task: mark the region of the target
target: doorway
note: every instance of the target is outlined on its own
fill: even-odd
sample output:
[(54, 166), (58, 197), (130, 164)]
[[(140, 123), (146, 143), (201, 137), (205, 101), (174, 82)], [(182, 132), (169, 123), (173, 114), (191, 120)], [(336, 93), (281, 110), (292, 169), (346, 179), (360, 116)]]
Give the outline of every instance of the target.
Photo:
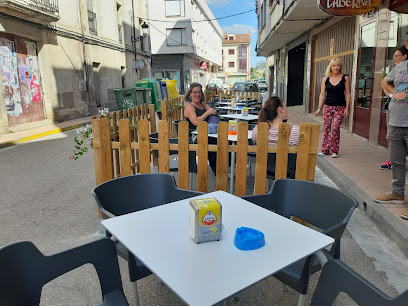
[(357, 74), (357, 82), (354, 109), (354, 116), (353, 133), (354, 133), (367, 139), (369, 138), (370, 120), (371, 112), (374, 69), (375, 49), (375, 25), (375, 21), (362, 25), (360, 28), (360, 41), (359, 56)]
[(303, 103), (304, 72), (305, 55), (306, 45), (304, 42), (296, 47), (288, 51), (288, 74), (287, 97), (287, 106), (302, 105)]

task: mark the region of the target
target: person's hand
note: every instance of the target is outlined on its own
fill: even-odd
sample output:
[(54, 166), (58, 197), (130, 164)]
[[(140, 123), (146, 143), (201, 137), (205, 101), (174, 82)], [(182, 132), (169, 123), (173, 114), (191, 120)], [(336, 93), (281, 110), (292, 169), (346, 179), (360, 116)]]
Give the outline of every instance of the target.
[(349, 114), (349, 112), (348, 108), (345, 108), (344, 113), (344, 118), (347, 118)]
[(207, 116), (212, 115), (217, 115), (217, 111), (213, 108), (210, 108), (205, 112), (209, 115)]
[(320, 106), (314, 114), (314, 116), (317, 116), (315, 117), (319, 116), (321, 110)]

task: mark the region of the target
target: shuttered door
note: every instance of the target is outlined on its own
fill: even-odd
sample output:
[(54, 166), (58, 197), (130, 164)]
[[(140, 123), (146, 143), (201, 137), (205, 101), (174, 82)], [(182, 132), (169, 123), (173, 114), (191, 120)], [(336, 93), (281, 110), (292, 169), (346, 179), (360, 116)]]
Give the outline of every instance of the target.
[(36, 42), (11, 34), (0, 33), (0, 56), (1, 70), (6, 107), (8, 118), (8, 126), (14, 126), (16, 125), (45, 119), (41, 87), (41, 80), (38, 67), (37, 46)]
[[(311, 110), (313, 112), (317, 111), (322, 79), (325, 75), (325, 72), (331, 59), (338, 57), (342, 61), (344, 68), (344, 73), (352, 77), (354, 47), (355, 27), (355, 17), (351, 17), (318, 34), (312, 38), (313, 43), (312, 46), (312, 69), (311, 98), (310, 100), (312, 105)], [(349, 127), (349, 118), (344, 118), (342, 125), (347, 128)]]

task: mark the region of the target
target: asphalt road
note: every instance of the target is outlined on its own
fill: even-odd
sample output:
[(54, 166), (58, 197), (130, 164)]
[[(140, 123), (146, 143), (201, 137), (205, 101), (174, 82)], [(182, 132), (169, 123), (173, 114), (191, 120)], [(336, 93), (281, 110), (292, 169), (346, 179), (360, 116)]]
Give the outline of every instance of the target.
[[(74, 144), (75, 130), (0, 150), (0, 185), (1, 197), (0, 224), (1, 228), (0, 247), (17, 241), (26, 240), (32, 241), (44, 253), (53, 253), (96, 238), (97, 224), (96, 205), (90, 191), (95, 185), (93, 155), (91, 151), (76, 161), (69, 160)], [(356, 210), (342, 239), (342, 260), (391, 296), (408, 289), (408, 273), (407, 260), (395, 245), (386, 238), (364, 214)], [(99, 298), (99, 290), (96, 274), (92, 267), (86, 266), (57, 279), (44, 287), (42, 301), (42, 305), (93, 305), (101, 302)], [(232, 300), (232, 305), (296, 305), (298, 295), (290, 289), (286, 292), (282, 292), (280, 282), (270, 277), (236, 295)], [(141, 305), (184, 305), (182, 301), (176, 296), (156, 277), (152, 275), (138, 282)], [(126, 263), (120, 259), (123, 282), (128, 301), (132, 302), (133, 298), (129, 284)], [(317, 168), (316, 173), (316, 181), (326, 184), (334, 184)], [(319, 273), (312, 277), (307, 301), (311, 298)], [(343, 295), (337, 304), (344, 305), (354, 305)], [(215, 187), (215, 178), (211, 176), (210, 191)]]

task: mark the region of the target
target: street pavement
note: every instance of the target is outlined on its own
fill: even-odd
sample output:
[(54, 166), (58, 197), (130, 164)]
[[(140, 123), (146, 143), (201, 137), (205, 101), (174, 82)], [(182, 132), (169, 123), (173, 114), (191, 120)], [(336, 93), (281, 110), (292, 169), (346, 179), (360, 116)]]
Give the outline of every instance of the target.
[[(95, 186), (93, 156), (92, 151), (86, 154), (76, 161), (69, 160), (74, 144), (75, 131), (67, 131), (0, 149), (0, 184), (3, 208), (0, 213), (1, 234), (0, 239), (0, 247), (17, 241), (26, 240), (32, 241), (43, 252), (49, 254), (98, 238), (95, 234), (97, 230), (97, 221), (96, 206), (90, 190)], [(408, 285), (408, 268), (406, 256), (399, 249), (362, 210), (356, 209), (343, 236), (342, 243), (342, 260), (386, 293), (393, 296), (407, 289)], [(57, 279), (44, 287), (42, 301), (42, 305), (94, 305), (101, 302), (96, 273), (91, 267), (86, 266)], [(232, 305), (296, 305), (298, 294), (290, 289), (286, 292), (281, 291), (282, 286), (276, 279), (270, 277), (235, 295), (231, 300)], [(138, 281), (139, 293), (141, 305), (185, 305), (176, 295), (174, 295), (156, 276), (152, 275)], [(120, 265), (125, 292), (130, 304), (134, 300), (129, 283), (126, 263), (120, 258)], [(331, 185), (336, 185), (317, 167), (315, 181)], [(312, 275), (307, 302), (311, 299), (319, 274)], [(348, 298), (342, 295), (337, 305), (354, 305)], [(209, 191), (215, 190), (215, 176), (209, 176)], [(250, 186), (252, 178), (247, 182)]]

